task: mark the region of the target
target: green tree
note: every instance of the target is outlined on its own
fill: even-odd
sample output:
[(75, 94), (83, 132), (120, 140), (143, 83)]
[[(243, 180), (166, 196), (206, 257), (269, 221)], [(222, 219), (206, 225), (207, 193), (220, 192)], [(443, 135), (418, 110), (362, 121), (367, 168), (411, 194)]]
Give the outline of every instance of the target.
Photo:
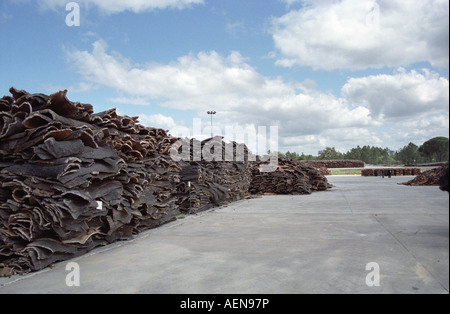
[(362, 160), (361, 155), (361, 147), (359, 146), (355, 147), (357, 148), (353, 148), (345, 154), (344, 153), (344, 158), (350, 160)]
[(405, 146), (401, 149), (395, 154), (395, 158), (399, 161), (404, 164), (411, 164), (415, 162), (420, 162), (421, 160), (421, 156), (419, 152), (419, 147), (415, 144), (411, 142), (409, 144)]
[(368, 164), (392, 164), (397, 163), (395, 157), (395, 152), (387, 148), (375, 147), (367, 146), (367, 145), (362, 147), (358, 146), (352, 149), (343, 155), (343, 159), (355, 160), (359, 160), (363, 161)]
[(326, 147), (325, 149), (318, 152), (318, 159), (321, 160), (339, 160), (343, 159), (343, 154), (339, 152), (338, 153), (334, 147)]
[(296, 160), (300, 160), (300, 155), (299, 157), (298, 153), (294, 152), (292, 154), (289, 150), (285, 155), (286, 160), (287, 159), (291, 159), (295, 161)]
[(445, 137), (436, 137), (427, 141), (421, 146), (419, 148), (419, 153), (424, 157), (426, 162), (441, 162), (449, 160), (449, 139)]
[(312, 155), (305, 155), (302, 151), (301, 157), (300, 155), (300, 160), (315, 160), (318, 158)]

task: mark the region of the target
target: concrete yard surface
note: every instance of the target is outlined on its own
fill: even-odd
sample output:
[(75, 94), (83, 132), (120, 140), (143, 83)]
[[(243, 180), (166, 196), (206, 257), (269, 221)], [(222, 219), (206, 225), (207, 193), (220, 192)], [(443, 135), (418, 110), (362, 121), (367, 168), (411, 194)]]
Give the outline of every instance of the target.
[[(365, 293), (369, 294), (418, 293), (449, 294), (449, 195), (435, 187), (416, 187), (397, 185), (413, 177), (399, 177), (387, 178), (351, 176), (329, 176), (329, 182), (335, 186), (330, 191), (301, 196), (266, 196), (249, 200), (244, 200), (194, 216), (190, 216), (142, 234), (132, 241), (117, 243), (94, 251), (74, 260), (58, 263), (52, 268), (28, 275), (0, 279), (0, 294), (25, 293), (104, 293), (235, 294)], [(74, 278), (71, 268), (65, 269), (69, 262), (75, 262), (79, 267), (79, 286), (66, 285)]]

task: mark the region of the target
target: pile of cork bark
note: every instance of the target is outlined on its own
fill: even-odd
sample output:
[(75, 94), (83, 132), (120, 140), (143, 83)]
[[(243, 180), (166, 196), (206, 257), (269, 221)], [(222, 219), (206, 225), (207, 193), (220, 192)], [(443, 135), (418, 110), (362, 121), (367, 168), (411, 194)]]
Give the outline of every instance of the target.
[(407, 182), (401, 184), (404, 184), (402, 185), (419, 186), (441, 186), (442, 184), (441, 179), (446, 173), (446, 171), (448, 175), (448, 171), (449, 163), (447, 163), (441, 166), (424, 172), (419, 174), (413, 179)]
[(179, 187), (182, 197), (180, 204), (183, 210), (193, 213), (206, 210), (248, 197), (248, 190), (251, 180), (250, 159), (254, 158), (245, 145), (234, 142), (225, 143), (221, 137), (216, 137), (201, 141), (194, 139), (189, 139), (184, 143), (190, 146), (189, 154), (189, 158), (180, 161), (181, 172), (180, 170), (181, 182)]
[(306, 160), (304, 161), (300, 161), (300, 162), (312, 167), (317, 168), (329, 168), (327, 169), (334, 168), (364, 168), (365, 164), (363, 161), (355, 160)]
[(278, 166), (275, 172), (261, 172), (258, 163), (252, 167), (252, 180), (249, 191), (252, 194), (282, 194), (295, 195), (310, 194), (316, 191), (324, 191), (332, 187), (320, 171), (312, 167), (293, 161), (287, 160), (282, 158), (278, 158)]
[(397, 176), (410, 176), (419, 175), (422, 171), (418, 168), (377, 168), (373, 169), (364, 169), (361, 171), (361, 175), (364, 176), (368, 177), (373, 176)]
[(11, 88), (12, 96), (3, 97), (0, 102), (0, 276), (6, 276), (41, 269), (56, 261), (65, 260), (82, 254), (98, 246), (129, 238), (142, 230), (156, 226), (171, 220), (179, 213), (178, 199), (173, 192), (180, 181), (180, 166), (172, 160), (167, 152), (174, 140), (162, 130), (142, 127), (135, 118), (118, 116), (114, 110), (93, 115), (92, 106), (69, 101), (66, 97), (66, 91), (47, 96), (42, 94), (31, 94)]
[(220, 137), (203, 141), (189, 140), (187, 158), (176, 158), (182, 150), (179, 144), (182, 139), (170, 137), (165, 130), (141, 126), (136, 117), (119, 116), (114, 109), (95, 114), (92, 106), (68, 100), (65, 90), (51, 95), (33, 94), (11, 88), (11, 95), (0, 98), (0, 277), (21, 274), (42, 269), (56, 262), (70, 259), (84, 254), (97, 247), (128, 239), (145, 230), (156, 227), (173, 220), (182, 213), (197, 212), (244, 198), (252, 194), (274, 193), (279, 194), (305, 194), (330, 188), (326, 178), (312, 167), (280, 159), (273, 172), (260, 173), (266, 162), (252, 155), (245, 146), (233, 142), (225, 143)]

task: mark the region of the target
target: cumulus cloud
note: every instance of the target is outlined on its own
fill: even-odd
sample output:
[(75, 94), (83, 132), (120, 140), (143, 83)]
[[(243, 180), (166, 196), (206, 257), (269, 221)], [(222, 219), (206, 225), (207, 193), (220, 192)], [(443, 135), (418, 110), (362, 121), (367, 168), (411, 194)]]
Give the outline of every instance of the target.
[(118, 98), (108, 98), (107, 100), (112, 103), (116, 104), (133, 105), (150, 105), (150, 103), (147, 99), (143, 98), (139, 98), (133, 97), (135, 98), (120, 97), (116, 97)]
[(420, 145), (431, 138), (437, 136), (448, 136), (449, 130), (449, 116), (447, 111), (447, 114), (434, 115), (424, 116), (417, 119), (406, 120), (399, 122), (396, 126), (396, 131), (398, 131), (397, 141), (399, 142), (398, 147), (402, 147), (401, 144), (405, 145), (410, 142), (414, 142), (416, 145)]
[[(224, 56), (214, 51), (187, 55), (167, 64), (154, 63), (137, 64), (114, 51), (110, 51), (104, 41), (100, 40), (93, 44), (93, 51), (66, 50), (67, 60), (88, 84), (109, 87), (121, 96), (114, 99), (125, 102), (133, 100), (140, 105), (153, 104), (172, 109), (193, 111), (209, 122), (206, 111), (216, 109), (215, 126), (237, 125), (264, 126), (279, 126), (280, 147), (287, 147), (292, 150), (310, 152), (312, 147), (316, 147), (315, 152), (327, 146), (334, 146), (342, 150), (361, 145), (375, 145), (389, 142), (382, 135), (385, 123), (392, 123), (399, 127), (397, 139), (411, 125), (401, 125), (412, 119), (425, 119), (431, 114), (448, 116), (448, 80), (429, 70), (409, 71), (400, 68), (391, 75), (378, 75), (348, 79), (339, 96), (319, 91), (315, 82), (308, 79), (301, 82), (286, 82), (281, 77), (265, 77), (249, 64), (247, 59), (237, 51)], [(169, 129), (178, 127), (171, 117), (141, 115), (141, 120), (147, 125)]]
[(281, 139), (280, 146), (286, 150), (298, 152), (300, 154), (310, 152), (316, 153), (320, 150), (326, 147), (334, 147), (338, 151), (344, 153), (353, 148), (359, 145), (361, 146), (366, 145), (384, 147), (384, 142), (381, 136), (377, 132), (369, 130), (365, 128), (359, 128), (324, 129), (321, 133), (301, 136), (286, 136)]
[(177, 124), (172, 117), (166, 116), (161, 114), (149, 115), (144, 114), (140, 114), (139, 117), (139, 122), (144, 126), (157, 128), (168, 129), (174, 128)]
[(386, 119), (388, 120), (409, 117), (417, 117), (423, 114), (440, 113), (448, 111), (449, 97), (449, 81), (436, 73), (426, 69), (419, 71), (414, 70), (407, 72), (403, 69), (398, 69), (394, 75), (376, 75), (358, 78), (352, 78), (342, 87), (342, 93), (345, 98), (356, 104), (369, 108), (372, 116), (379, 119)]
[(372, 124), (369, 110), (363, 106), (350, 107), (346, 100), (315, 90), (312, 81), (297, 85), (284, 82), (281, 78), (270, 78), (262, 75), (255, 70), (239, 52), (232, 52), (227, 56), (222, 56), (215, 52), (202, 52), (181, 57), (177, 61), (167, 64), (155, 64), (137, 65), (115, 52), (108, 52), (105, 41), (96, 41), (92, 52), (75, 50), (67, 51), (68, 59), (86, 81), (113, 88), (121, 93), (127, 93), (132, 98), (153, 100), (166, 107), (183, 110), (192, 110), (202, 113), (212, 108), (220, 112), (222, 119), (229, 119), (243, 124), (252, 123), (259, 125), (282, 125), (284, 129), (297, 134), (309, 134), (329, 128), (368, 126)]
[[(449, 68), (449, 3), (445, 0), (412, 0), (408, 1), (396, 0), (350, 0), (334, 1), (330, 0), (316, 1), (301, 1), (303, 5), (301, 9), (291, 11), (285, 15), (272, 20), (272, 33), (275, 44), (281, 55), (276, 64), (288, 67), (297, 66), (307, 66), (317, 69), (333, 70), (338, 69), (358, 69), (405, 66), (419, 61), (428, 61), (434, 66)], [(299, 1), (285, 0), (289, 4)]]
[[(131, 0), (127, 1), (119, 0), (76, 0), (75, 2), (84, 7), (97, 7), (102, 12), (109, 14), (119, 13), (125, 11), (131, 11), (137, 13), (139, 13), (156, 9), (183, 9), (192, 5), (204, 3), (204, 0)], [(53, 9), (63, 7), (70, 1), (64, 0), (40, 0), (40, 5), (44, 7)]]

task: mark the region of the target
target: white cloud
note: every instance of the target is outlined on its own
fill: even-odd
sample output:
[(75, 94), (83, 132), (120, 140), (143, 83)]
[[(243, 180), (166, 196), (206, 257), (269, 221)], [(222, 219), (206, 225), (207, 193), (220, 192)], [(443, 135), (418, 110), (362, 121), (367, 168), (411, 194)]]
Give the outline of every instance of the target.
[[(386, 139), (376, 134), (392, 116), (392, 123), (400, 123), (412, 118), (423, 118), (430, 113), (448, 115), (448, 80), (429, 70), (407, 72), (401, 69), (390, 75), (380, 75), (349, 79), (343, 88), (341, 97), (317, 90), (315, 82), (311, 80), (289, 83), (278, 77), (267, 77), (256, 71), (239, 52), (232, 52), (226, 57), (213, 51), (187, 55), (167, 64), (136, 64), (116, 52), (109, 52), (105, 41), (96, 41), (92, 51), (66, 50), (68, 60), (88, 83), (112, 88), (121, 96), (114, 100), (125, 101), (135, 100), (141, 104), (155, 104), (172, 109), (196, 111), (198, 115), (209, 121), (205, 111), (214, 110), (218, 112), (214, 119), (216, 126), (236, 125), (268, 126), (279, 126), (280, 147), (300, 147), (296, 150), (314, 154), (327, 145), (342, 149), (349, 149), (357, 145), (384, 143)], [(169, 129), (178, 127), (171, 117), (142, 115), (140, 119), (148, 125)], [(396, 138), (403, 136), (401, 128)]]
[(364, 106), (369, 108), (373, 117), (386, 120), (397, 119), (403, 117), (416, 117), (424, 114), (448, 112), (449, 100), (449, 81), (438, 74), (425, 69), (421, 72), (413, 70), (407, 73), (404, 69), (399, 69), (394, 75), (375, 75), (366, 77), (349, 79), (342, 89), (342, 93), (345, 98), (360, 106)]
[(116, 104), (135, 105), (150, 105), (150, 103), (147, 99), (143, 98), (139, 98), (133, 97), (135, 98), (120, 97), (116, 97), (118, 98), (108, 98), (107, 100), (112, 103)]
[[(205, 0), (126, 0), (128, 1), (120, 0), (76, 0), (75, 2), (79, 4), (81, 8), (97, 7), (101, 11), (107, 14), (113, 14), (125, 11), (131, 11), (135, 13), (140, 13), (156, 9), (183, 9), (196, 4), (203, 4)], [(40, 5), (47, 8), (54, 9), (64, 7), (71, 1), (65, 0), (40, 0)]]
[(176, 126), (177, 126), (177, 124), (172, 117), (165, 116), (161, 114), (149, 115), (144, 114), (140, 114), (139, 117), (139, 122), (143, 125), (149, 127), (166, 129), (170, 129)]
[(398, 148), (403, 146), (410, 142), (420, 145), (426, 141), (433, 137), (440, 136), (444, 136), (448, 137), (449, 131), (449, 116), (447, 111), (447, 114), (426, 116), (416, 119), (402, 121), (396, 125), (396, 130), (402, 135), (398, 137), (399, 146), (397, 144)]
[(82, 81), (75, 84), (69, 85), (71, 86), (54, 85), (50, 85), (46, 84), (44, 88), (45, 88), (45, 92), (49, 93), (53, 93), (56, 91), (68, 90), (69, 93), (84, 93), (95, 90), (99, 87), (93, 84), (89, 83), (87, 83)]
[(245, 31), (245, 26), (244, 22), (240, 21), (241, 22), (228, 23), (225, 25), (225, 29), (227, 33), (231, 35), (232, 37), (236, 38)]
[(224, 57), (213, 51), (180, 57), (177, 61), (169, 64), (160, 64), (136, 65), (116, 52), (108, 53), (105, 41), (96, 41), (92, 52), (72, 50), (67, 52), (70, 63), (74, 65), (86, 81), (111, 87), (122, 93), (127, 93), (133, 98), (158, 100), (161, 105), (175, 109), (197, 111), (201, 113), (213, 109), (220, 111), (221, 117), (242, 123), (255, 123), (259, 125), (275, 125), (282, 124), (285, 129), (296, 133), (309, 134), (328, 128), (367, 126), (372, 123), (369, 110), (363, 106), (350, 108), (347, 101), (330, 94), (325, 94), (313, 89), (314, 85), (311, 80), (297, 85), (301, 88), (285, 82), (280, 78), (269, 78), (262, 75), (246, 63), (246, 59), (239, 52), (233, 52), (228, 56)]
[(78, 84), (69, 88), (72, 92), (82, 93), (90, 91), (93, 89), (97, 88), (91, 84), (83, 82), (79, 82)]
[(321, 135), (325, 138), (327, 147), (334, 147), (340, 152), (344, 153), (353, 148), (357, 146), (369, 145), (370, 146), (385, 147), (383, 140), (378, 133), (367, 129), (361, 128), (343, 128), (335, 131), (329, 130), (326, 131)]
[(267, 84), (276, 89), (279, 82), (275, 81), (267, 81), (244, 62), (244, 58), (239, 53), (235, 52), (224, 58), (213, 52), (208, 53), (202, 52), (196, 56), (192, 55), (185, 56), (170, 64), (164, 65), (159, 64), (133, 65), (131, 61), (114, 52), (108, 55), (106, 42), (96, 41), (92, 52), (74, 50), (66, 52), (70, 61), (83, 76), (89, 81), (108, 86), (127, 93), (131, 95), (156, 99), (166, 99), (166, 105), (174, 108), (185, 109), (189, 106), (202, 110), (210, 107), (212, 98), (219, 103), (228, 101), (228, 106), (238, 102), (236, 96), (240, 97), (253, 87)]
[[(308, 66), (318, 69), (332, 70), (337, 69), (358, 69), (405, 66), (419, 61), (429, 61), (433, 66), (448, 67), (449, 63), (449, 3), (445, 0), (373, 0), (311, 1), (302, 1), (303, 5), (302, 9), (294, 10), (281, 17), (272, 19), (272, 33), (275, 44), (281, 55), (276, 64), (288, 67), (295, 66)], [(285, 0), (289, 5), (297, 1)]]
[(319, 134), (314, 135), (296, 136), (285, 137), (282, 139), (281, 146), (286, 150), (294, 151), (300, 154), (309, 152), (316, 155), (318, 151), (326, 147), (334, 147), (338, 151), (344, 153), (359, 145), (361, 146), (365, 145), (385, 147), (383, 141), (377, 133), (364, 128), (342, 128), (340, 129), (328, 129), (324, 130)]

